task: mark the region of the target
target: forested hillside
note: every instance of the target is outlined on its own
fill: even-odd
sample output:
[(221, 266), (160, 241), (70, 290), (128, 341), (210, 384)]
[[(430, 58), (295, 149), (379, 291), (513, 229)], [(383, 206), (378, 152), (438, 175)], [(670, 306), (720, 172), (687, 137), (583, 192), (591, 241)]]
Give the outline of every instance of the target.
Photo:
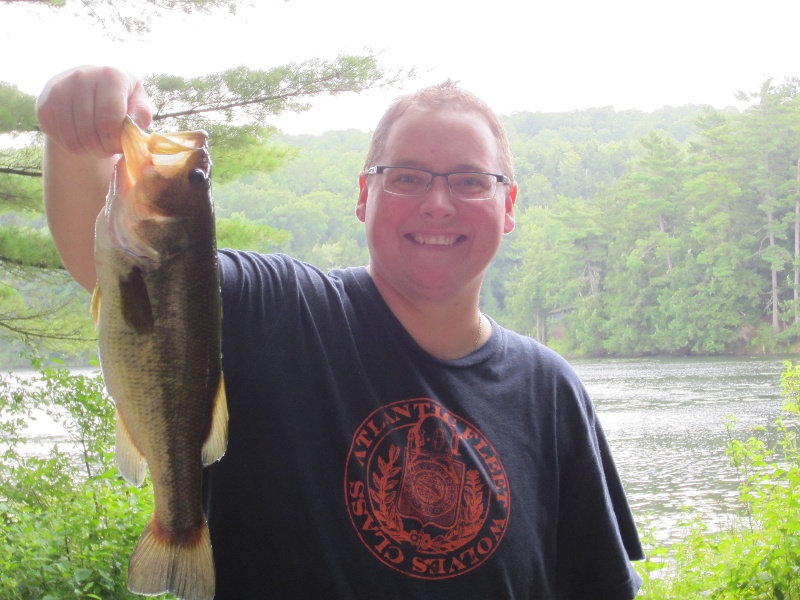
[[(778, 85), (768, 80), (756, 93), (745, 95), (753, 106), (744, 112), (688, 105), (649, 113), (598, 108), (564, 113), (519, 113), (506, 117), (520, 187), (517, 230), (507, 238), (484, 288), (483, 308), (504, 324), (547, 342), (567, 354), (614, 355), (675, 354), (777, 351), (790, 348), (798, 338), (797, 299), (800, 245), (800, 100), (795, 82)], [(272, 174), (247, 177), (215, 188), (218, 211), (223, 217), (236, 215), (288, 231), (288, 237), (263, 249), (285, 251), (325, 269), (367, 261), (363, 229), (353, 215), (357, 191), (357, 177), (370, 136), (354, 130), (320, 135), (282, 138), (298, 152), (293, 160)]]
[[(569, 190), (554, 184), (556, 200), (532, 204), (522, 211), (510, 254), (512, 267), (506, 277), (505, 316), (511, 325), (545, 337), (549, 331), (563, 351), (596, 354), (711, 353), (787, 349), (797, 338), (798, 284), (800, 280), (800, 105), (795, 81), (778, 87), (768, 80), (757, 93), (746, 95), (752, 106), (742, 114), (700, 109), (694, 117), (695, 131), (681, 140), (664, 126), (649, 131), (633, 145), (625, 169), (613, 180), (600, 181), (591, 193), (576, 193), (586, 185)], [(577, 150), (572, 171), (577, 181), (593, 180), (589, 154)]]
[[(793, 79), (779, 84), (769, 79), (755, 92), (738, 96), (751, 107), (742, 112), (698, 106), (669, 107), (650, 113), (604, 107), (561, 113), (522, 112), (504, 117), (514, 153), (519, 187), (516, 230), (508, 236), (486, 280), (481, 307), (505, 325), (532, 336), (569, 355), (706, 354), (791, 351), (800, 340), (800, 81)], [(215, 163), (214, 189), (220, 245), (288, 253), (323, 268), (367, 263), (364, 229), (354, 216), (359, 176), (370, 133), (352, 130), (328, 132), (320, 136), (244, 136), (260, 149), (231, 151), (225, 134), (212, 147)], [(61, 315), (83, 311), (84, 295), (64, 295), (69, 286), (47, 283), (57, 262), (41, 216), (37, 144), (19, 151), (9, 147), (0, 153), (0, 264), (5, 265), (0, 324), (13, 338), (15, 323), (8, 314), (32, 323), (23, 307), (33, 297), (46, 326)], [(12, 123), (0, 122), (3, 131), (31, 131), (32, 97), (23, 97)], [(80, 314), (81, 332), (91, 332), (86, 315)]]

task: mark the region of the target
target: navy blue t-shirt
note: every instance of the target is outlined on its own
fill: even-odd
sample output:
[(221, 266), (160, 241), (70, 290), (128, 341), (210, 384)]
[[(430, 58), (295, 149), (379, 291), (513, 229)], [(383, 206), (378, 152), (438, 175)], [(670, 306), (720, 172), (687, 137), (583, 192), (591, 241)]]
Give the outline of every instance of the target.
[(419, 347), (384, 303), (365, 268), (351, 268), (326, 274), (286, 256), (220, 251), (220, 265), (223, 296), (223, 366), (230, 417), (228, 450), (222, 460), (205, 471), (206, 504), (217, 573), (217, 600), (274, 599), (546, 599), (627, 600), (634, 597), (640, 582), (628, 561), (642, 558), (641, 547), (621, 484), (591, 402), (576, 375), (563, 358), (533, 340), (504, 329), (493, 321), (491, 338), (474, 352), (457, 360), (440, 360)]

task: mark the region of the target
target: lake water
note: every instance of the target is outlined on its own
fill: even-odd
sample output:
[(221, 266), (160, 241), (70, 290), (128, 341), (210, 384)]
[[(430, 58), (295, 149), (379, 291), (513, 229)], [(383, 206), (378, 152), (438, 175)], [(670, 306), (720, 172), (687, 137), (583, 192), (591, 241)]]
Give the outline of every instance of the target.
[[(732, 437), (747, 439), (754, 426), (771, 427), (781, 411), (780, 376), (784, 359), (772, 357), (733, 358), (717, 358), (604, 360), (600, 361), (571, 361), (595, 403), (638, 523), (651, 522), (656, 538), (663, 543), (681, 538), (679, 523), (696, 514), (713, 530), (726, 527), (740, 508), (737, 504), (739, 478), (725, 453), (727, 441)], [(728, 417), (735, 417), (736, 423), (728, 434), (724, 427)]]
[[(659, 542), (669, 542), (681, 538), (679, 523), (691, 515), (698, 515), (712, 530), (727, 526), (739, 508), (736, 499), (739, 480), (724, 451), (730, 436), (746, 439), (752, 426), (772, 426), (779, 413), (781, 402), (779, 381), (784, 359), (775, 357), (729, 358), (719, 358), (589, 360), (571, 361), (593, 399), (605, 430), (637, 521), (641, 525), (649, 521)], [(58, 425), (45, 418), (35, 422), (30, 448), (33, 452), (52, 442), (69, 443)], [(738, 420), (730, 433), (725, 433), (725, 422), (730, 415)]]

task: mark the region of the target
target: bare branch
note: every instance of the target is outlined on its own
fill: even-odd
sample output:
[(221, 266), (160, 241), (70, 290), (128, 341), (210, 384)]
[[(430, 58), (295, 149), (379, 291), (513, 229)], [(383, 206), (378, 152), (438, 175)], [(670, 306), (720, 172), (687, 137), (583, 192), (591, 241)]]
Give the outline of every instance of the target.
[(42, 172), (43, 171), (31, 168), (16, 169), (12, 168), (0, 167), (0, 174), (17, 175), (21, 176), (34, 177), (42, 177)]

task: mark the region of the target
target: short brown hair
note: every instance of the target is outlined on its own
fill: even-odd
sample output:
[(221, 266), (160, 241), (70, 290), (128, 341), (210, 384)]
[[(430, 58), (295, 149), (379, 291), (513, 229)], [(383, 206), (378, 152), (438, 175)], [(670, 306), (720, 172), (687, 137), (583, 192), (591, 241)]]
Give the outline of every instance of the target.
[(446, 106), (453, 106), (474, 112), (485, 119), (497, 141), (501, 166), (507, 176), (514, 182), (513, 160), (507, 135), (504, 127), (495, 113), (487, 104), (470, 92), (459, 87), (457, 82), (448, 81), (424, 88), (415, 93), (398, 97), (389, 107), (380, 120), (373, 134), (364, 165), (364, 169), (371, 167), (383, 150), (391, 127), (407, 109), (413, 106), (423, 108), (433, 109)]

